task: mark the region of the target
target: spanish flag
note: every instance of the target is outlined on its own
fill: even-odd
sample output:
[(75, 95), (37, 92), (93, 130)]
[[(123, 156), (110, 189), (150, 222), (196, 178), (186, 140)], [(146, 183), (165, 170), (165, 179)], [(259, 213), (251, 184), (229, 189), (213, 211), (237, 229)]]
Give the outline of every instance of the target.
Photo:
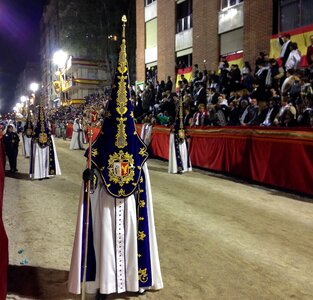
[[(306, 57), (307, 49), (307, 48), (310, 44), (310, 36), (313, 35), (313, 25), (309, 25), (307, 26), (288, 31), (289, 35), (290, 33), (291, 38), (290, 38), (292, 42), (296, 42), (298, 46), (298, 50), (300, 51), (302, 57), (300, 65), (300, 67), (306, 67), (308, 66)], [(273, 35), (270, 41), (270, 55), (269, 53), (270, 58), (280, 59), (280, 51), (281, 47), (278, 40), (279, 35), (278, 34), (274, 35)], [(286, 32), (282, 32), (282, 35), (288, 33)]]
[(243, 58), (243, 54), (245, 53), (241, 52), (240, 53), (236, 53), (232, 54), (226, 56), (226, 59), (229, 64), (230, 67), (233, 64), (237, 64), (240, 70), (243, 67), (244, 63)]
[(176, 79), (176, 88), (180, 87), (179, 86), (178, 82), (181, 80), (182, 80), (182, 76), (180, 75), (184, 75), (184, 78), (187, 79), (188, 83), (191, 81), (192, 81), (192, 67), (187, 67), (183, 69), (178, 69)]

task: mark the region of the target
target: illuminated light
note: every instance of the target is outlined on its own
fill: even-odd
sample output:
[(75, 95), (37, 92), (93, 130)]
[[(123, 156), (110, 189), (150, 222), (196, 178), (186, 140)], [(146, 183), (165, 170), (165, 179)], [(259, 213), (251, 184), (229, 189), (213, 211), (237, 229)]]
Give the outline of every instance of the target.
[(54, 64), (55, 64), (60, 68), (64, 67), (68, 57), (68, 54), (64, 51), (62, 50), (58, 50), (58, 51), (54, 53), (53, 58), (53, 60)]
[(26, 96), (21, 96), (20, 100), (21, 100), (22, 103), (26, 102), (27, 98)]
[(113, 41), (117, 41), (117, 35), (110, 35), (109, 34), (108, 39)]
[(39, 88), (39, 84), (34, 82), (30, 84), (30, 89), (34, 94)]

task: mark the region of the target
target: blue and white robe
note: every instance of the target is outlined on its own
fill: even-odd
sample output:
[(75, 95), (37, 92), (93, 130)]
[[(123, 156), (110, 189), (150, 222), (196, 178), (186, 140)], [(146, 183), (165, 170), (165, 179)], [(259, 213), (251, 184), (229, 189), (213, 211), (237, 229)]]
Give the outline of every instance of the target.
[[(90, 220), (89, 241), (92, 243), (88, 253), (88, 261), (86, 289), (87, 293), (95, 294), (98, 290), (101, 294), (121, 293), (126, 292), (142, 292), (148, 289), (158, 290), (163, 288), (155, 230), (152, 197), (149, 174), (146, 162), (143, 166), (143, 173), (145, 178), (146, 202), (149, 233), (149, 250), (151, 270), (151, 285), (143, 288), (139, 284), (138, 249), (137, 241), (138, 234), (137, 201), (134, 194), (126, 198), (116, 199), (108, 193), (101, 179), (99, 179), (94, 193), (90, 194), (91, 214)], [(83, 255), (84, 205), (84, 191), (82, 191), (81, 199), (79, 207), (76, 230), (71, 263), (68, 287), (70, 292), (76, 294), (81, 294), (82, 269)], [(98, 171), (96, 171), (96, 175), (100, 178)]]
[(169, 148), (169, 158), (168, 173), (178, 173), (180, 170), (183, 174), (185, 172), (192, 171), (192, 167), (189, 154), (188, 147), (186, 139), (185, 138), (182, 144), (178, 142), (178, 140), (175, 135), (177, 135), (173, 132), (170, 133)]
[(31, 156), (30, 163), (30, 170), (29, 174), (31, 179), (40, 179), (52, 177), (61, 175), (61, 171), (59, 163), (56, 149), (53, 136), (50, 136), (51, 144), (43, 148), (40, 147), (38, 143), (32, 142)]

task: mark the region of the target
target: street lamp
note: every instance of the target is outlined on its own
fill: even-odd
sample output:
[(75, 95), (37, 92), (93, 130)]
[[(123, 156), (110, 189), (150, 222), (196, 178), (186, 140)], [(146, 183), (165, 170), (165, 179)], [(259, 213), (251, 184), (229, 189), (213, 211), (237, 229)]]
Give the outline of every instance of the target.
[(20, 97), (21, 103), (23, 106), (22, 114), (25, 115), (23, 114), (27, 115), (26, 114), (25, 106), (27, 106), (27, 102), (25, 101), (27, 101), (27, 97), (23, 95), (23, 96)]
[(55, 52), (53, 56), (53, 60), (54, 64), (58, 66), (58, 68), (62, 68), (66, 65), (65, 64), (68, 57), (68, 55), (65, 51), (61, 50), (59, 50)]
[(29, 87), (32, 92), (33, 92), (29, 100), (29, 106), (35, 104), (35, 95), (39, 88), (39, 84), (35, 82), (33, 82), (29, 85), (31, 86)]
[(55, 52), (53, 56), (53, 63), (57, 66), (58, 70), (56, 73), (56, 76), (58, 76), (58, 82), (55, 82), (56, 85), (55, 86), (57, 92), (60, 92), (60, 101), (62, 106), (63, 104), (63, 74), (65, 71), (65, 65), (68, 58), (68, 54), (64, 51), (63, 50), (59, 50)]
[(39, 88), (39, 84), (34, 82), (30, 84), (30, 90), (34, 93), (36, 93), (37, 92)]

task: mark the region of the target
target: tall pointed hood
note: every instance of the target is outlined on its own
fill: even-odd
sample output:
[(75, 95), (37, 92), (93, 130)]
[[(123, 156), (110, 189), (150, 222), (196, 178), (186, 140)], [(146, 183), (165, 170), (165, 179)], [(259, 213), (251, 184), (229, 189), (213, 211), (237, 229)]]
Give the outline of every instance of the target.
[(28, 110), (27, 117), (25, 126), (24, 127), (24, 134), (27, 136), (25, 137), (31, 138), (33, 134), (33, 124), (31, 114), (29, 108)]
[(130, 94), (125, 33), (126, 15), (122, 17), (123, 28), (122, 39), (119, 53), (118, 64), (112, 88), (111, 96), (101, 132), (96, 140), (92, 145), (91, 155), (92, 157), (92, 163), (99, 171), (108, 193), (117, 198), (124, 198), (134, 193), (139, 183), (143, 165), (148, 158), (147, 147), (137, 134), (133, 117), (133, 110), (130, 98)]
[(50, 132), (47, 125), (45, 115), (44, 109), (42, 103), (42, 101), (40, 101), (39, 107), (37, 120), (37, 124), (35, 129), (33, 139), (34, 137), (34, 142), (38, 143), (41, 148), (45, 148), (49, 143)]

